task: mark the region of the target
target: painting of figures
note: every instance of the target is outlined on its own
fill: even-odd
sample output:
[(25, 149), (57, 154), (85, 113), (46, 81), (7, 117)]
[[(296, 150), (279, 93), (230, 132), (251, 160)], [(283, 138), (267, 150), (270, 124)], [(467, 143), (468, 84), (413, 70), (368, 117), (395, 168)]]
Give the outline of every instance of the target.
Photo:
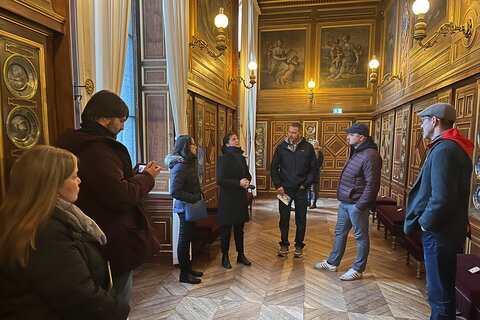
[(302, 89), (305, 85), (304, 81), (305, 75), (305, 57), (306, 35), (306, 29), (300, 30), (266, 31), (261, 31), (260, 46), (261, 57), (260, 70), (260, 89)]
[(391, 6), (387, 10), (385, 21), (386, 25), (386, 33), (384, 52), (384, 65), (383, 74), (393, 73), (395, 57), (395, 47), (397, 34), (398, 8), (398, 4), (397, 0), (392, 0)]
[(358, 26), (332, 27), (321, 27), (320, 38), (320, 88), (363, 88), (367, 86), (369, 52), (370, 34), (370, 25), (362, 25)]

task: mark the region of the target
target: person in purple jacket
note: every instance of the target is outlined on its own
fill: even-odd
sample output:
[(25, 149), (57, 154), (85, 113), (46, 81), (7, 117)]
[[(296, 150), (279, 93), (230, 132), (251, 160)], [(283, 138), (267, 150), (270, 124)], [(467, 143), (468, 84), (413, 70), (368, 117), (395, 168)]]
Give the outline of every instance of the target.
[(366, 266), (370, 247), (369, 232), (369, 209), (374, 206), (376, 197), (380, 187), (380, 179), (382, 160), (379, 154), (377, 145), (373, 141), (369, 134), (369, 127), (362, 123), (356, 123), (344, 130), (348, 133), (347, 140), (351, 147), (350, 156), (343, 169), (340, 178), (337, 193), (337, 198), (340, 202), (338, 212), (338, 219), (335, 228), (335, 235), (334, 246), (328, 259), (315, 264), (314, 267), (322, 270), (337, 271), (345, 251), (348, 234), (353, 225), (355, 239), (358, 247), (356, 259), (352, 267), (339, 278), (343, 280), (354, 280), (361, 279)]

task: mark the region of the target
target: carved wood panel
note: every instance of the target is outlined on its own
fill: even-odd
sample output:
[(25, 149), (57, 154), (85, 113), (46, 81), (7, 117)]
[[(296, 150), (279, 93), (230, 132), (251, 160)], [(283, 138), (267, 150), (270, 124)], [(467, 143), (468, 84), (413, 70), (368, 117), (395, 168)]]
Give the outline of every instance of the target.
[(303, 124), (303, 135), (307, 141), (311, 143), (313, 140), (317, 140), (318, 132), (318, 121), (304, 121)]
[(381, 138), (381, 116), (378, 117), (374, 119), (374, 137), (373, 135), (374, 142), (378, 145), (376, 146), (380, 146)]
[(226, 117), (227, 113), (226, 108), (223, 106), (219, 106), (218, 109), (218, 139), (217, 137), (218, 144), (218, 148), (217, 152), (219, 156), (220, 155), (222, 154), (221, 150), (223, 141), (223, 137), (228, 133), (232, 133), (229, 131), (227, 131), (226, 121)]
[(205, 167), (204, 176), (204, 189), (207, 205), (212, 205), (216, 204), (217, 200), (216, 170), (216, 163), (218, 155), (217, 150), (217, 105), (214, 104), (207, 101), (205, 105), (204, 114), (204, 135), (203, 140), (204, 162)]
[(385, 179), (390, 180), (391, 177), (393, 144), (394, 132), (394, 112), (392, 111), (382, 115), (382, 130), (381, 135), (382, 139), (379, 148), (380, 155), (383, 161), (381, 174)]
[(474, 128), (472, 125), (474, 110), (475, 105), (476, 101), (477, 90), (476, 83), (474, 83), (460, 88), (456, 90), (455, 95), (455, 101), (454, 105), (457, 112), (457, 119), (455, 123), (455, 127), (465, 135), (468, 139), (474, 140)]
[(406, 180), (407, 172), (408, 144), (408, 136), (410, 125), (409, 126), (410, 114), (410, 104), (399, 108), (395, 112), (395, 127), (393, 149), (393, 155), (392, 176), (392, 180), (400, 185), (404, 185)]
[(344, 130), (352, 125), (352, 120), (321, 120), (321, 133), (320, 143), (324, 157), (324, 162), (322, 168), (322, 173), (320, 177), (320, 182), (319, 189), (320, 196), (335, 196), (337, 190), (340, 174), (347, 159), (349, 152), (349, 146), (346, 140), (346, 134)]

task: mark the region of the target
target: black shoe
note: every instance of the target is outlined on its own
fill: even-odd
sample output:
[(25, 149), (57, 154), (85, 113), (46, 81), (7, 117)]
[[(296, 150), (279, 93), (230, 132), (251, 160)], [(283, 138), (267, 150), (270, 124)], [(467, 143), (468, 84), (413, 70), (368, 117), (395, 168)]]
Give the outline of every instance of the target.
[(230, 263), (228, 254), (224, 254), (222, 257), (222, 266), (227, 269), (231, 269), (232, 267), (231, 263)]
[(179, 281), (180, 282), (194, 284), (199, 284), (201, 281), (201, 279), (199, 279), (190, 274), (180, 274)]
[(247, 266), (251, 266), (251, 262), (248, 260), (244, 254), (239, 254), (237, 258), (237, 262), (240, 263), (241, 263)]
[(309, 209), (312, 209), (317, 208), (316, 203), (314, 202), (310, 205)]
[(189, 272), (189, 274), (195, 277), (201, 277), (203, 276), (203, 272), (197, 271), (199, 270), (191, 269)]

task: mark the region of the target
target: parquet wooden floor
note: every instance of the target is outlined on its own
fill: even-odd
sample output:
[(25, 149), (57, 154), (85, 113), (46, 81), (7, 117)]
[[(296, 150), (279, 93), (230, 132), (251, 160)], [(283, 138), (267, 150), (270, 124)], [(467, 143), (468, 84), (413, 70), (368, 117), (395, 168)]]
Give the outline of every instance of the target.
[[(230, 257), (233, 267), (230, 271), (220, 266), (221, 255), (219, 241), (215, 242), (210, 251), (210, 259), (207, 254), (195, 257), (193, 263), (195, 268), (205, 273), (200, 285), (178, 283), (179, 269), (173, 266), (153, 264), (145, 265), (135, 272), (130, 320), (173, 319), (346, 319), (354, 320), (379, 319), (428, 319), (430, 310), (426, 299), (425, 280), (415, 279), (415, 264), (405, 265), (405, 251), (402, 247), (392, 250), (390, 240), (383, 239), (383, 230), (377, 231), (375, 225), (370, 224), (371, 247), (367, 268), (363, 279), (349, 282), (339, 280), (338, 276), (350, 268), (356, 256), (356, 245), (351, 233), (346, 252), (338, 272), (320, 271), (313, 268), (313, 264), (326, 258), (332, 248), (338, 203), (331, 199), (318, 200), (319, 208), (308, 211), (307, 221), (306, 244), (303, 258), (293, 258), (293, 247), (287, 257), (278, 257), (277, 253), (280, 234), (278, 227), (278, 203), (272, 198), (256, 199), (251, 221), (245, 225), (246, 256), (252, 261), (252, 267), (236, 264), (236, 254), (232, 238)], [(292, 212), (290, 228), (290, 242), (294, 237), (294, 212)]]

